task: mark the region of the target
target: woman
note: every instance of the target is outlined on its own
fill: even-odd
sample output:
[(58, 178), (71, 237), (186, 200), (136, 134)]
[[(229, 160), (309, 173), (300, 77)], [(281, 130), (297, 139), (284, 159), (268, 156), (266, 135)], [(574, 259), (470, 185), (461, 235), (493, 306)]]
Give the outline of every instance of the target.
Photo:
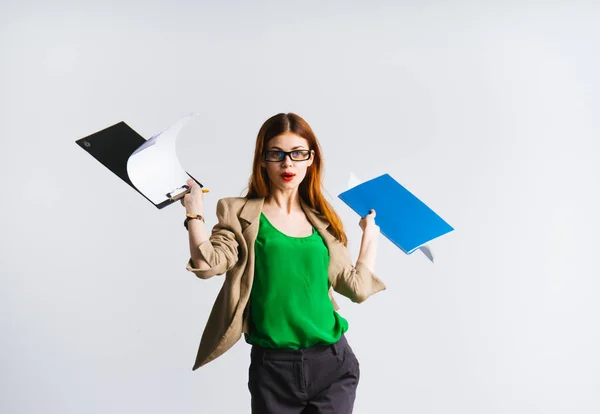
[(359, 256), (355, 266), (350, 262), (346, 238), (340, 218), (322, 195), (321, 180), (323, 166), (320, 147), (311, 127), (299, 115), (280, 113), (267, 120), (258, 133), (248, 193), (245, 197), (224, 198), (217, 202), (217, 222), (209, 238), (203, 219), (203, 193), (199, 186), (189, 179), (191, 190), (181, 201), (185, 207), (191, 257), (186, 268), (202, 279), (226, 273), (223, 286), (216, 300), (201, 339), (194, 370), (224, 353), (244, 335), (246, 342), (252, 345), (249, 384), (252, 413), (351, 413), (359, 378), (359, 364), (344, 335), (349, 323), (337, 313), (338, 307), (332, 295), (332, 289), (356, 302), (361, 302), (374, 293), (385, 289), (385, 285), (373, 274), (379, 230), (373, 210), (358, 222), (363, 232)]

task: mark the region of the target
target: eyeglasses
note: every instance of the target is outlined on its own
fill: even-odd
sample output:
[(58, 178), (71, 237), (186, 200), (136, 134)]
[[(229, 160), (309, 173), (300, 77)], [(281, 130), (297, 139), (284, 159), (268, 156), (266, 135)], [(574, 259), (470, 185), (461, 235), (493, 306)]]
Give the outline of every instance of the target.
[(296, 161), (304, 161), (310, 159), (311, 155), (311, 150), (295, 150), (290, 152), (282, 151), (267, 151), (263, 152), (263, 157), (264, 161), (273, 162), (279, 162), (284, 160), (287, 155), (290, 155), (291, 160)]

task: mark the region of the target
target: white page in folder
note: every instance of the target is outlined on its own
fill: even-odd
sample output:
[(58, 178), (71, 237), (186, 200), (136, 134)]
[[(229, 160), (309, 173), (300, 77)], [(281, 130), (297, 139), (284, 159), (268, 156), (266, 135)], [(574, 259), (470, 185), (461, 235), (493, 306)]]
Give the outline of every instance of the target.
[[(364, 181), (359, 179), (354, 173), (350, 172), (350, 176), (348, 182), (348, 189), (350, 189), (357, 186), (364, 182)], [(429, 246), (425, 245), (423, 245), (418, 248), (433, 264), (434, 260), (434, 255), (432, 251)]]
[(198, 113), (192, 113), (178, 121), (167, 129), (149, 139), (143, 144), (129, 157), (127, 165), (127, 172), (131, 181), (135, 187), (154, 203), (159, 204), (169, 199), (166, 194), (183, 186), (190, 177), (181, 166), (176, 153), (176, 138), (185, 124), (198, 115)]

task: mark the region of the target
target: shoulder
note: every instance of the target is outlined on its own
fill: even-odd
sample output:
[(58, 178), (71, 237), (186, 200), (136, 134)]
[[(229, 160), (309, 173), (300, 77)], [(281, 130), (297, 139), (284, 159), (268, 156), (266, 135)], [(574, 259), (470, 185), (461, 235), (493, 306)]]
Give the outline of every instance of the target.
[(239, 216), (248, 199), (244, 197), (226, 197), (218, 200), (216, 205), (217, 215), (218, 214), (234, 217)]
[(217, 201), (217, 205), (221, 205), (225, 207), (229, 210), (238, 210), (242, 208), (245, 204), (247, 200), (247, 198), (243, 197), (224, 197), (226, 198), (222, 198)]

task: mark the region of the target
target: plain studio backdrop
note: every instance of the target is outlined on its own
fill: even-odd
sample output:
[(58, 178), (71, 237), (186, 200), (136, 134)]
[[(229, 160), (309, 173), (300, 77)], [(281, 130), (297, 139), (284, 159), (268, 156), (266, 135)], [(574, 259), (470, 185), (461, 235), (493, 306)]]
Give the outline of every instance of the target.
[(0, 2), (0, 181), (2, 194), (0, 268), (0, 413), (249, 413), (247, 379), (250, 347), (242, 340), (226, 354), (196, 371), (191, 370), (202, 331), (223, 279), (200, 280), (185, 269), (189, 254), (183, 207), (177, 203), (160, 211), (75, 144), (76, 140), (123, 120), (147, 139), (193, 111), (201, 114), (182, 131), (176, 147), (183, 167), (212, 191), (205, 196), (206, 227), (213, 228), (218, 198), (245, 195), (259, 125), (278, 112), (297, 112), (311, 124), (323, 148), (327, 197), (343, 220), (355, 261), (360, 243), (359, 217), (336, 196), (346, 188), (350, 171), (364, 181), (388, 172), (437, 211), (457, 230), (431, 243), (437, 262), (432, 265), (420, 252), (407, 256), (381, 235), (375, 271), (388, 287), (359, 306), (338, 295), (341, 315), (349, 320), (348, 337), (360, 360), (362, 373), (355, 413), (555, 414), (600, 412), (599, 264), (596, 260), (599, 204), (600, 6), (596, 1), (412, 1), (394, 2), (138, 2)]

